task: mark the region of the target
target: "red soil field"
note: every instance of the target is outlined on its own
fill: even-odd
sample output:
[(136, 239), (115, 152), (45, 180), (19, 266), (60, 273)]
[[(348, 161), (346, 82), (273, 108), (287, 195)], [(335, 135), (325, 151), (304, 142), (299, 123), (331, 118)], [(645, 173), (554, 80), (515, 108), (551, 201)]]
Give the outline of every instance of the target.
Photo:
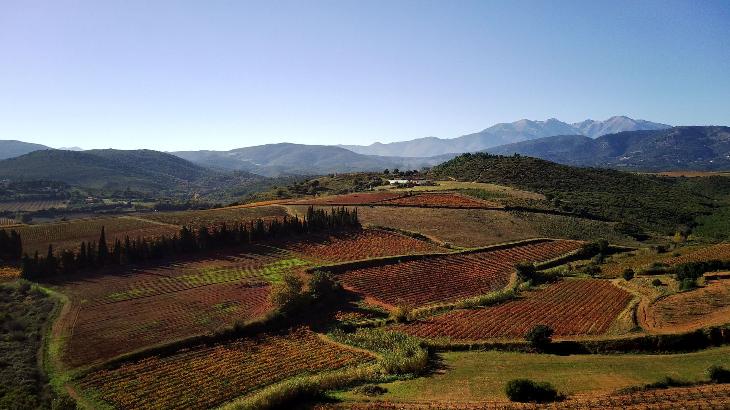
[(360, 231), (345, 232), (327, 236), (316, 237), (306, 240), (284, 244), (284, 248), (309, 259), (327, 262), (340, 262), (358, 260), (376, 257), (423, 253), (430, 253), (444, 251), (438, 246), (431, 243), (388, 231), (376, 229), (367, 229)]
[(389, 205), (406, 206), (423, 207), (446, 208), (502, 208), (500, 204), (494, 202), (476, 199), (453, 193), (425, 193), (419, 194), (409, 195), (394, 199), (381, 202), (380, 204)]
[(370, 362), (375, 358), (364, 352), (354, 350), (323, 340), (311, 331), (300, 329), (284, 335), (265, 335), (255, 339), (243, 339), (211, 346), (200, 346), (182, 350), (168, 357), (150, 357), (110, 370), (103, 370), (89, 374), (80, 381), (79, 386), (93, 394), (99, 399), (117, 408), (134, 409), (200, 409), (213, 408), (268, 385), (300, 375), (344, 368)]
[(259, 317), (270, 309), (268, 298), (270, 288), (267, 282), (287, 270), (299, 269), (305, 262), (291, 257), (288, 252), (259, 246), (249, 248), (246, 252), (233, 255), (211, 254), (207, 257), (178, 262), (169, 265), (128, 270), (118, 274), (78, 276), (74, 281), (62, 284), (60, 290), (71, 298), (70, 311), (61, 317), (56, 332), (68, 339), (61, 356), (64, 363), (73, 367), (100, 361), (147, 346), (212, 331), (225, 326)]
[(356, 193), (341, 195), (319, 197), (310, 199), (305, 199), (292, 202), (290, 203), (294, 205), (353, 205), (372, 204), (401, 197), (405, 193), (383, 192), (373, 192), (371, 193)]
[(626, 307), (634, 295), (619, 288), (607, 280), (565, 280), (542, 289), (529, 292), (523, 297), (497, 305), (480, 309), (457, 310), (413, 323), (395, 325), (391, 329), (426, 338), (448, 337), (457, 340), (479, 340), (497, 338), (521, 338), (535, 325), (544, 324), (553, 328), (557, 337), (604, 334), (616, 318)]
[(730, 323), (730, 279), (711, 280), (703, 287), (693, 290), (670, 295), (659, 299), (650, 305), (647, 310), (645, 324), (650, 331), (661, 333), (686, 332), (706, 327)]
[(227, 283), (198, 288), (146, 298), (142, 298), (89, 307), (82, 305), (74, 308), (73, 328), (62, 355), (62, 360), (71, 367), (86, 365), (107, 360), (119, 355), (145, 347), (194, 335), (208, 333), (221, 327), (233, 325), (237, 321), (245, 321), (260, 317), (271, 308), (268, 299), (270, 285), (251, 285), (239, 283)]
[(424, 259), (351, 270), (339, 275), (340, 280), (346, 288), (359, 292), (376, 303), (392, 307), (400, 304), (404, 304), (416, 307), (438, 302), (446, 302), (476, 296), (504, 288), (508, 284), (516, 263), (523, 261), (537, 262), (552, 259), (579, 248), (582, 243), (577, 241), (559, 240), (518, 245), (507, 249), (488, 250), (477, 252), (428, 257)]

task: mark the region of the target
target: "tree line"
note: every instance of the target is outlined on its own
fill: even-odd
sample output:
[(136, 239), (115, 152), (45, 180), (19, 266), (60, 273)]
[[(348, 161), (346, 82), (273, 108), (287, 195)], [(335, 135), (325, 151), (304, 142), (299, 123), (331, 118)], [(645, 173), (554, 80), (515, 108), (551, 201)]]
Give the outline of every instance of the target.
[(21, 276), (27, 279), (34, 279), (72, 274), (78, 271), (96, 269), (106, 266), (120, 266), (158, 259), (180, 254), (188, 254), (208, 250), (214, 250), (233, 246), (315, 232), (330, 231), (360, 226), (357, 210), (350, 210), (344, 207), (333, 208), (330, 212), (309, 206), (304, 218), (295, 217), (286, 217), (269, 221), (257, 220), (239, 223), (230, 228), (225, 224), (211, 228), (205, 226), (195, 229), (183, 226), (178, 234), (168, 237), (164, 235), (156, 238), (116, 239), (111, 245), (106, 238), (106, 233), (103, 226), (98, 241), (82, 242), (78, 251), (64, 250), (58, 253), (49, 245), (48, 251), (44, 257), (36, 252), (33, 257), (23, 254)]

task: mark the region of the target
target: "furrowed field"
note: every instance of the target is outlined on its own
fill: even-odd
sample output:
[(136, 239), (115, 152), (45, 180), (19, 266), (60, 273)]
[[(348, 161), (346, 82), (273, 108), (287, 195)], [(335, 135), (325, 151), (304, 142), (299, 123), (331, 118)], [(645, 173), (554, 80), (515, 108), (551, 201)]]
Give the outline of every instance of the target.
[(355, 231), (326, 236), (309, 238), (299, 241), (285, 243), (280, 246), (308, 259), (330, 262), (343, 262), (378, 257), (410, 254), (439, 252), (445, 250), (431, 243), (388, 231), (377, 229), (367, 229), (360, 231)]
[(163, 235), (171, 236), (179, 231), (179, 227), (161, 224), (133, 217), (121, 217), (80, 219), (63, 222), (34, 225), (26, 225), (14, 228), (21, 235), (24, 251), (30, 255), (37, 251), (42, 255), (46, 253), (49, 245), (53, 245), (55, 250), (70, 249), (76, 249), (80, 246), (81, 242), (98, 241), (102, 227), (105, 228), (107, 241), (112, 242), (117, 239), (124, 240), (125, 235), (131, 238), (141, 237), (146, 238), (157, 237)]
[(178, 227), (185, 226), (197, 228), (201, 226), (213, 227), (223, 224), (233, 225), (234, 223), (246, 222), (257, 219), (269, 219), (282, 218), (287, 215), (286, 209), (280, 206), (272, 205), (270, 206), (244, 207), (234, 207), (203, 210), (172, 212), (162, 212), (141, 214), (140, 217), (152, 221), (178, 226)]
[(633, 295), (604, 280), (576, 280), (562, 281), (528, 293), (516, 300), (485, 308), (457, 310), (412, 323), (392, 326), (394, 330), (425, 338), (439, 338), (444, 337), (456, 340), (511, 339), (520, 339), (533, 327), (539, 324), (549, 325), (558, 337), (566, 337), (605, 334), (619, 314), (626, 308)]
[(647, 329), (653, 332), (666, 333), (695, 330), (704, 327), (724, 324), (730, 322), (730, 279), (710, 280), (704, 287), (693, 290), (670, 295), (660, 298), (649, 306), (646, 317)]
[(329, 196), (315, 198), (296, 201), (292, 201), (291, 204), (300, 205), (360, 205), (373, 204), (388, 200), (390, 200), (404, 196), (404, 193), (386, 192), (377, 192), (373, 193), (355, 193), (343, 195)]
[(7, 211), (15, 212), (19, 211), (28, 212), (32, 212), (46, 209), (55, 208), (59, 209), (67, 207), (67, 201), (63, 200), (39, 200), (35, 201), (24, 201), (4, 202), (0, 202), (0, 212)]
[(405, 196), (394, 199), (386, 200), (379, 203), (385, 205), (416, 207), (439, 208), (502, 208), (498, 203), (484, 200), (480, 200), (458, 194), (450, 193), (420, 193)]
[(523, 244), (505, 249), (487, 250), (475, 252), (436, 256), (399, 263), (395, 261), (379, 266), (350, 270), (338, 275), (343, 285), (381, 304), (392, 307), (401, 304), (417, 307), (432, 303), (451, 301), (480, 295), (506, 287), (514, 271), (514, 264), (523, 261), (543, 261), (555, 258), (579, 248), (582, 243), (575, 241), (546, 241), (542, 242)]
[(67, 336), (67, 342), (62, 352), (63, 361), (70, 367), (93, 363), (144, 347), (212, 331), (222, 327), (260, 317), (271, 309), (268, 299), (271, 282), (277, 282), (283, 273), (305, 267), (307, 262), (293, 257), (286, 252), (266, 247), (253, 247), (246, 252), (232, 255), (218, 255), (144, 269), (134, 269), (114, 275), (85, 277), (62, 284), (60, 289), (72, 297), (71, 313), (59, 323), (59, 332)]
[(308, 330), (301, 328), (286, 334), (262, 335), (254, 339), (242, 339), (231, 342), (209, 346), (197, 346), (166, 357), (154, 356), (123, 365), (118, 368), (91, 373), (79, 382), (80, 389), (89, 391), (99, 400), (121, 409), (200, 409), (211, 408), (270, 384), (301, 375), (334, 370), (365, 364), (373, 360), (374, 356), (329, 342)]

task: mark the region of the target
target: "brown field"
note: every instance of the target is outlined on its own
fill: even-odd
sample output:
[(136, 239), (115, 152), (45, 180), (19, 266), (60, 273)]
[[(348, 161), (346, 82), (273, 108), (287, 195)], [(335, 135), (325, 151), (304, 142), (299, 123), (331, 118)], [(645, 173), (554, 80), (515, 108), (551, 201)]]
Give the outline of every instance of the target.
[(634, 296), (604, 280), (564, 280), (539, 290), (529, 292), (523, 297), (497, 305), (480, 309), (458, 310), (408, 324), (393, 325), (392, 329), (420, 337), (429, 338), (447, 337), (456, 340), (473, 340), (515, 338), (521, 338), (535, 325), (544, 324), (553, 328), (557, 337), (563, 337), (605, 334), (615, 319), (627, 306)]
[(98, 241), (103, 226), (105, 228), (107, 241), (112, 242), (117, 239), (123, 240), (126, 235), (132, 238), (141, 237), (147, 238), (178, 233), (179, 228), (131, 217), (119, 217), (80, 219), (62, 222), (33, 225), (24, 225), (13, 229), (20, 233), (23, 244), (23, 250), (30, 255), (37, 251), (42, 255), (46, 253), (49, 245), (53, 245), (56, 251), (64, 249), (77, 249), (82, 241)]
[(730, 176), (730, 172), (726, 171), (693, 171), (671, 171), (661, 172), (657, 174), (663, 176), (676, 177), (698, 177), (721, 176)]
[(36, 201), (22, 201), (0, 202), (0, 212), (7, 211), (15, 212), (16, 211), (31, 212), (53, 208), (67, 208), (67, 201), (63, 200), (38, 200)]
[(59, 320), (57, 332), (67, 339), (61, 354), (63, 362), (71, 368), (110, 359), (115, 356), (148, 346), (212, 331), (239, 321), (244, 322), (261, 316), (269, 310), (269, 282), (277, 281), (283, 272), (305, 266), (307, 262), (288, 256), (287, 252), (256, 249), (252, 249), (248, 252), (230, 256), (213, 255), (209, 257), (144, 269), (132, 269), (116, 275), (79, 277), (71, 282), (60, 285), (59, 289), (71, 298), (70, 312)]
[(671, 265), (676, 265), (689, 262), (697, 262), (713, 260), (730, 260), (730, 243), (723, 243), (714, 245), (693, 251), (681, 256), (672, 258), (667, 260), (667, 263)]
[(339, 404), (325, 404), (314, 406), (318, 410), (348, 409), (357, 410), (430, 410), (434, 409), (453, 410), (479, 410), (546, 409), (572, 409), (649, 410), (694, 409), (727, 409), (730, 401), (730, 384), (713, 384), (688, 387), (676, 387), (672, 388), (642, 391), (631, 393), (619, 393), (592, 395), (578, 395), (559, 402), (547, 404), (518, 403), (506, 401), (442, 402), (417, 401), (407, 402), (402, 401), (392, 402), (384, 401), (362, 402), (347, 402)]
[(362, 294), (373, 302), (390, 307), (402, 304), (418, 307), (433, 303), (453, 301), (484, 294), (506, 287), (513, 273), (515, 264), (522, 261), (545, 261), (562, 255), (580, 247), (580, 242), (559, 240), (525, 244), (504, 249), (488, 250), (478, 252), (428, 257), (424, 259), (351, 270), (338, 275), (340, 280), (346, 288)]
[(287, 215), (286, 209), (280, 206), (272, 205), (267, 206), (242, 206), (204, 210), (185, 211), (173, 212), (163, 212), (140, 214), (139, 217), (149, 220), (180, 227), (185, 226), (199, 227), (202, 226), (216, 226), (225, 223), (230, 225), (241, 222), (247, 222), (257, 219), (267, 219), (282, 218)]
[(332, 235), (314, 237), (301, 241), (287, 243), (281, 246), (308, 259), (325, 262), (343, 262), (378, 257), (422, 253), (429, 253), (443, 251), (445, 250), (434, 244), (396, 233), (378, 229), (367, 229), (360, 231), (345, 232)]
[(502, 206), (495, 202), (477, 199), (462, 195), (453, 193), (420, 193), (400, 197), (379, 202), (378, 204), (400, 206), (415, 207), (438, 208), (471, 208), (475, 209), (490, 208), (501, 208)]
[(380, 191), (382, 192), (358, 193), (354, 193), (342, 195), (323, 196), (314, 198), (292, 201), (288, 202), (293, 205), (319, 205), (323, 206), (330, 205), (361, 205), (378, 203), (387, 200), (391, 200), (405, 195), (404, 193), (386, 192)]
[(10, 279), (14, 279), (20, 276), (20, 270), (16, 268), (10, 267), (0, 267), (0, 282), (1, 280)]
[(649, 331), (660, 333), (684, 332), (711, 326), (730, 323), (730, 279), (710, 280), (705, 286), (694, 290), (674, 294), (658, 299), (647, 308), (645, 324)]
[(300, 329), (284, 335), (263, 335), (255, 339), (241, 339), (227, 343), (189, 348), (167, 357), (152, 356), (111, 370), (103, 370), (89, 374), (79, 381), (80, 388), (96, 398), (117, 408), (152, 409), (203, 409), (215, 407), (268, 385), (300, 375), (340, 369), (370, 362), (375, 358), (364, 352), (353, 350), (324, 340), (310, 330)]

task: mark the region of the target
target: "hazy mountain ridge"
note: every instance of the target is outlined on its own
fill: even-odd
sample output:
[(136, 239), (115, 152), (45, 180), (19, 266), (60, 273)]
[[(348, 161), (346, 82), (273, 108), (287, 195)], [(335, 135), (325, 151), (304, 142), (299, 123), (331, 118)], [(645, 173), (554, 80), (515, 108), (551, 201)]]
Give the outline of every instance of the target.
[(580, 135), (548, 137), (491, 148), (484, 151), (495, 154), (510, 155), (517, 153), (569, 165), (606, 167), (653, 171), (666, 170), (721, 170), (730, 169), (730, 127), (712, 126), (681, 126), (663, 130), (629, 131), (606, 135), (593, 139)]
[(368, 146), (350, 145), (339, 146), (360, 154), (371, 155), (415, 157), (427, 157), (452, 153), (474, 152), (502, 145), (540, 138), (561, 135), (584, 135), (594, 138), (605, 134), (626, 131), (666, 129), (672, 126), (643, 120), (635, 120), (625, 116), (615, 116), (603, 121), (586, 120), (578, 123), (569, 124), (553, 118), (543, 121), (536, 121), (524, 119), (510, 123), (500, 123), (476, 133), (470, 134), (455, 138), (440, 138), (430, 137), (385, 144), (375, 143)]
[(21, 141), (15, 140), (0, 140), (0, 160), (15, 157), (39, 150), (46, 150), (51, 148), (40, 144), (29, 143)]
[(340, 147), (320, 145), (308, 145), (285, 143), (279, 143), (236, 149), (228, 151), (193, 151), (171, 152), (175, 155), (200, 165), (218, 169), (235, 170), (241, 170), (265, 176), (276, 176), (294, 174), (302, 174), (309, 175), (369, 171), (381, 171), (386, 168), (417, 169), (426, 166), (432, 166), (449, 159), (454, 156), (427, 158), (411, 158), (389, 157), (359, 154)]
[(17, 157), (0, 161), (0, 179), (7, 179), (16, 181), (47, 180), (64, 182), (71, 185), (108, 190), (123, 190), (127, 188), (151, 192), (176, 190), (202, 192), (211, 190), (222, 184), (246, 181), (257, 182), (265, 178), (250, 174), (225, 175), (169, 154), (150, 150), (133, 150), (127, 151), (110, 149), (85, 151), (43, 150), (36, 151)]

